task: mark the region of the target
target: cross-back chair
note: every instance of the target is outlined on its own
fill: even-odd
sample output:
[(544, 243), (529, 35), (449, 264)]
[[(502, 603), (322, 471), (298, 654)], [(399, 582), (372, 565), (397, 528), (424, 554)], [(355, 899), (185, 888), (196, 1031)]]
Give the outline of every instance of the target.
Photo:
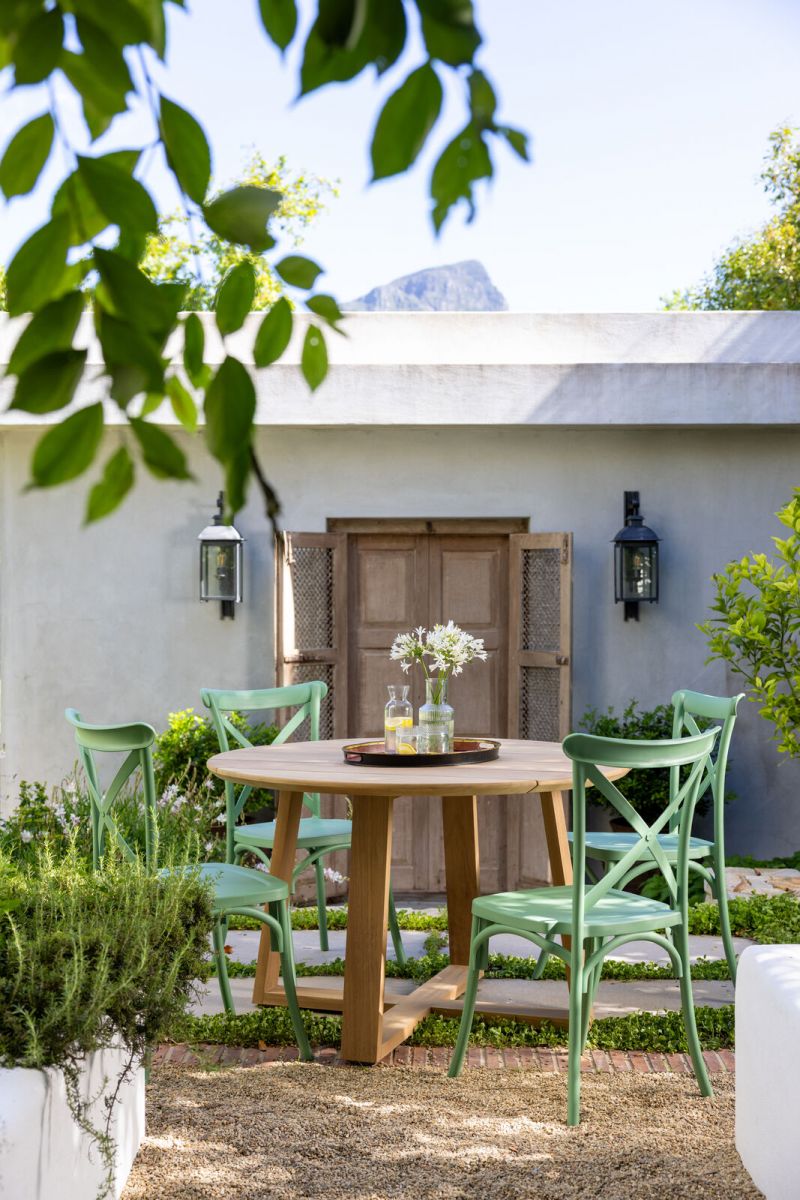
[[(564, 961), (570, 972), (569, 1017), (568, 1124), (577, 1125), (580, 1119), (580, 1057), (587, 1040), (591, 1011), (605, 956), (631, 940), (649, 940), (666, 950), (680, 983), (683, 1016), (694, 1070), (702, 1095), (713, 1095), (697, 1034), (691, 984), (688, 931), (690, 839), (692, 819), (713, 746), (719, 732), (716, 728), (692, 737), (659, 741), (631, 741), (574, 733), (565, 738), (562, 748), (573, 764), (573, 884), (478, 897), (472, 904), (473, 921), (467, 984), (459, 1033), (449, 1072), (452, 1077), (460, 1074), (468, 1044), (480, 972), (487, 962), (489, 938), (501, 934), (516, 934)], [(587, 785), (593, 785), (634, 830), (634, 841), (622, 858), (610, 864), (606, 873), (593, 884), (586, 880), (587, 837), (586, 832)], [(670, 768), (670, 802), (652, 825), (647, 823), (602, 771), (601, 767), (628, 769)], [(672, 900), (669, 904), (624, 891), (621, 887), (631, 868), (647, 855), (664, 877)], [(659, 835), (672, 826), (677, 832), (677, 857), (673, 863), (659, 844)], [(690, 768), (681, 784), (680, 768)], [(567, 946), (555, 938), (571, 938)]]
[[(231, 713), (294, 711), (270, 745), (282, 745), (308, 718), (310, 741), (318, 741), (320, 734), (320, 705), (328, 690), (323, 680), (281, 687), (249, 690), (201, 689), (203, 704), (209, 709), (221, 752), (253, 745), (231, 720)], [(320, 948), (329, 949), (324, 862), (326, 857), (338, 850), (350, 850), (352, 838), (352, 821), (322, 817), (319, 794), (305, 793), (302, 802), (311, 815), (300, 819), (297, 847), (306, 854), (293, 869), (292, 886), (303, 871), (313, 867), (315, 872)], [(269, 856), (275, 845), (276, 821), (241, 824), (244, 807), (253, 789), (251, 784), (237, 785), (226, 779), (225, 784), (227, 834), (227, 862), (239, 862), (245, 853), (253, 854), (269, 867)], [(397, 959), (401, 963), (405, 962), (405, 953), (398, 925), (393, 894), (390, 887), (389, 900), (389, 927)]]
[[(142, 722), (112, 725), (94, 725), (86, 723), (75, 709), (69, 708), (65, 714), (73, 729), (90, 796), (93, 862), (94, 869), (101, 869), (108, 838), (129, 861), (136, 861), (137, 853), (122, 834), (114, 818), (114, 808), (131, 776), (140, 771), (145, 823), (145, 863), (148, 870), (157, 871), (157, 809), (152, 751), (156, 735), (152, 726)], [(211, 888), (214, 918), (213, 946), (222, 998), (226, 1011), (234, 1012), (224, 947), (227, 919), (234, 914), (252, 917), (270, 928), (273, 943), (281, 958), (282, 976), (291, 1020), (302, 1058), (309, 1061), (313, 1058), (297, 1002), (289, 906), (289, 889), (285, 882), (262, 872), (227, 863), (197, 863), (164, 870), (181, 869), (194, 872)], [(110, 785), (105, 789), (101, 786), (94, 755), (99, 752), (124, 757)]]

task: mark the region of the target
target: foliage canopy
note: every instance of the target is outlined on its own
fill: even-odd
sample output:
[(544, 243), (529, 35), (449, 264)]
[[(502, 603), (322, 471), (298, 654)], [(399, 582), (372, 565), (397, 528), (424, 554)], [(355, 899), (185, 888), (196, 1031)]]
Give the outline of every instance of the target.
[(779, 750), (793, 757), (800, 757), (800, 488), (796, 488), (791, 501), (775, 515), (790, 532), (785, 539), (774, 537), (777, 562), (764, 553), (743, 556), (741, 560), (728, 563), (724, 571), (713, 576), (716, 596), (711, 608), (714, 615), (699, 627), (709, 640), (710, 658), (727, 662), (733, 671), (744, 679), (750, 692), (749, 698), (758, 704), (761, 715), (773, 724)]
[[(280, 504), (255, 456), (252, 442), (256, 395), (252, 373), (230, 351), (216, 369), (204, 363), (204, 326), (181, 311), (207, 294), (204, 277), (157, 259), (158, 215), (146, 175), (154, 154), (161, 150), (179, 190), (191, 243), (210, 248), (227, 272), (213, 294), (217, 325), (224, 339), (240, 328), (252, 304), (272, 299), (263, 279), (264, 255), (276, 250), (286, 212), (283, 193), (259, 179), (211, 193), (212, 153), (198, 120), (156, 84), (166, 54), (168, 0), (15, 0), (0, 7), (0, 70), (5, 69), (11, 103), (18, 88), (37, 85), (43, 111), (14, 132), (0, 160), (0, 187), (7, 198), (32, 192), (57, 142), (70, 166), (52, 201), (50, 219), (19, 248), (5, 274), (9, 314), (33, 314), (7, 372), (17, 378), (12, 407), (31, 413), (60, 412), (70, 406), (86, 366), (86, 349), (75, 341), (86, 285), (111, 401), (126, 415), (122, 443), (106, 462), (88, 497), (87, 521), (111, 513), (130, 490), (141, 465), (159, 478), (189, 479), (186, 458), (173, 437), (147, 420), (165, 400), (184, 429), (194, 431), (204, 410), (206, 445), (223, 470), (229, 510), (242, 508), (251, 474), (260, 482), (269, 518), (276, 520)], [(527, 136), (498, 120), (493, 85), (475, 61), (482, 42), (471, 0), (317, 0), (314, 20), (304, 39), (300, 70), (301, 96), (374, 70), (378, 77), (413, 54), (408, 23), (419, 24), (423, 51), (379, 113), (370, 149), (375, 180), (402, 173), (414, 163), (440, 118), (442, 78), (452, 74), (462, 81), (466, 123), (438, 156), (430, 178), (432, 219), (437, 232), (455, 206), (465, 205), (469, 219), (475, 214), (475, 185), (493, 175), (492, 146), (501, 141), (526, 160)], [(105, 409), (95, 401), (48, 428), (34, 452), (31, 485), (48, 488), (78, 477), (94, 465), (102, 442)], [(328, 364), (323, 326), (336, 327), (340, 313), (333, 298), (315, 289), (320, 266), (292, 253), (269, 259), (271, 270), (312, 315), (304, 337), (300, 367), (312, 391), (324, 381)], [(256, 368), (268, 366), (287, 349), (294, 313), (283, 297), (266, 312), (256, 341)], [(297, 0), (257, 0), (265, 36), (283, 53), (298, 39)], [(96, 144), (119, 116), (134, 108), (149, 113), (150, 131), (137, 147), (101, 152)], [(87, 133), (84, 146), (75, 146), (66, 135), (54, 75), (80, 99)], [(172, 370), (164, 347), (183, 340), (183, 373)]]
[(738, 239), (723, 253), (710, 274), (696, 286), (675, 293), (666, 300), (665, 308), (672, 310), (767, 310), (800, 308), (800, 143), (796, 129), (781, 126), (770, 135), (770, 147), (761, 176), (764, 188), (777, 210), (775, 216), (751, 237)]

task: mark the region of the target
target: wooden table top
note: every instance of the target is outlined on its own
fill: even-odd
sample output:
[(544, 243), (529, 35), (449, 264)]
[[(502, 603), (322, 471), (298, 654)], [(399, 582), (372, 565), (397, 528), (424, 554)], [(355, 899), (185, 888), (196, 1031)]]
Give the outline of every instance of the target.
[[(207, 764), (211, 772), (225, 779), (288, 791), (305, 791), (352, 795), (500, 795), (563, 791), (572, 788), (572, 764), (563, 752), (560, 743), (502, 739), (499, 758), (489, 762), (425, 768), (409, 767), (397, 768), (364, 766), (346, 762), (341, 747), (355, 740), (351, 738), (239, 749), (217, 754)], [(611, 780), (627, 774), (624, 768), (606, 768), (603, 773)]]

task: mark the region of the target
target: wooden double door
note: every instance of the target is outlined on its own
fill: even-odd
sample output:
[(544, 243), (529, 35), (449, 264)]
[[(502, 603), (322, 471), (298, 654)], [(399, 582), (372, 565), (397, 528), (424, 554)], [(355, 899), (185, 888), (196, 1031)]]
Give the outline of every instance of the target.
[[(380, 736), (388, 683), (408, 683), (415, 711), (424, 699), (423, 676), (417, 667), (406, 676), (388, 654), (397, 633), (451, 619), (486, 643), (488, 661), (473, 663), (451, 682), (449, 699), (455, 709), (457, 733), (553, 740), (563, 737), (569, 726), (571, 538), (566, 534), (530, 534), (522, 530), (523, 521), (437, 521), (335, 522), (327, 534), (288, 534), (278, 551), (278, 679), (284, 682), (323, 678), (330, 688), (323, 719), (323, 736)], [(548, 877), (548, 864), (538, 800), (534, 797), (484, 798), (479, 807), (482, 890), (495, 890), (529, 884)], [(444, 885), (441, 806), (424, 797), (402, 797), (395, 803), (393, 879), (397, 892), (440, 892)], [(331, 812), (342, 805), (330, 798)]]

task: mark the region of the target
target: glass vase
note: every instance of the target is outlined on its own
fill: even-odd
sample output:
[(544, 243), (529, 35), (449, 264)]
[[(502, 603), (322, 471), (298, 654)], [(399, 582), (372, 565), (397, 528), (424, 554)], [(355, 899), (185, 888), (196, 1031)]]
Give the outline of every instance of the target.
[(418, 720), (418, 752), (423, 753), (446, 753), (452, 751), (454, 734), (454, 710), (447, 702), (447, 677), (438, 676), (426, 679), (426, 701), (419, 709)]

